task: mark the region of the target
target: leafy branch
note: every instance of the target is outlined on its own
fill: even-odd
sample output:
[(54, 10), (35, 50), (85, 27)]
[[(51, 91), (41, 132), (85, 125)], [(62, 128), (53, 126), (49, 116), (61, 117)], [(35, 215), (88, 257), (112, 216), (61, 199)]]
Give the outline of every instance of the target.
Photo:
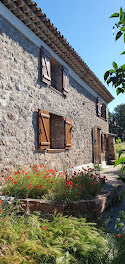
[[(117, 95), (121, 93), (125, 93), (125, 64), (121, 65), (123, 66), (118, 66), (116, 62), (113, 61), (112, 66), (113, 64), (113, 69), (111, 69), (105, 72), (104, 77), (104, 82), (105, 80), (108, 85), (110, 84), (108, 83), (112, 83), (112, 87), (113, 85), (116, 89), (116, 91)], [(124, 12), (121, 6), (120, 10), (120, 13), (115, 13), (110, 16), (110, 18), (119, 17), (119, 19), (118, 23), (115, 23), (115, 26), (116, 27), (113, 26), (113, 35), (114, 33), (114, 32), (115, 27), (117, 28), (119, 29), (119, 30), (116, 35), (115, 40), (118, 40), (123, 34), (124, 43), (125, 45), (125, 10)], [(125, 51), (124, 51), (120, 54), (125, 55)]]

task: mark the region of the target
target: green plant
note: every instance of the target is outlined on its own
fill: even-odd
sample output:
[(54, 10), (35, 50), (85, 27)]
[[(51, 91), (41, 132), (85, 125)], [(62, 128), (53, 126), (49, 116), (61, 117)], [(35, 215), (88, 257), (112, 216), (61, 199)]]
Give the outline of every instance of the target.
[(103, 169), (101, 165), (95, 164), (94, 163), (94, 167), (96, 170), (103, 171)]
[(119, 177), (121, 181), (122, 180), (124, 183), (125, 181), (124, 175), (125, 171), (125, 157), (121, 157), (122, 153), (122, 151), (119, 152), (119, 157), (115, 162), (114, 167), (120, 164), (122, 164), (121, 168), (120, 169), (120, 173)]
[(68, 203), (74, 200), (83, 199), (90, 199), (94, 197), (100, 193), (102, 186), (104, 178), (101, 178), (97, 172), (90, 169), (87, 170), (83, 168), (82, 170), (75, 172), (77, 171), (70, 170), (69, 173), (64, 171), (63, 172), (59, 172), (52, 170), (47, 170), (43, 164), (41, 169), (32, 168), (34, 169), (30, 172), (23, 173), (25, 171), (19, 172), (14, 172), (13, 176), (8, 177), (4, 179), (4, 183), (2, 189), (3, 193), (10, 196), (14, 196), (17, 198), (44, 198), (48, 200), (48, 201), (52, 201), (64, 203)]
[[(113, 69), (108, 70), (104, 75), (104, 79), (107, 83), (109, 85), (112, 81), (112, 85), (116, 88), (116, 91), (117, 95), (121, 93), (125, 94), (125, 64), (121, 65), (123, 66), (118, 67), (117, 63), (113, 61), (112, 66), (113, 64)], [(113, 28), (113, 32), (114, 30), (115, 27), (120, 31), (117, 32), (115, 40), (118, 40), (123, 34), (124, 38), (124, 44), (125, 42), (125, 10), (121, 8), (119, 13), (115, 13), (110, 16), (110, 18), (119, 18), (118, 24), (117, 22)], [(120, 54), (124, 54), (125, 56), (125, 51), (124, 51)], [(114, 34), (114, 32), (112, 33)]]
[(121, 143), (121, 138), (119, 137), (117, 138), (115, 143), (117, 144)]
[(48, 220), (36, 215), (26, 215), (21, 216), (11, 211), (11, 214), (7, 215), (2, 214), (0, 217), (0, 263), (5, 264), (12, 264), (14, 263), (19, 264), (23, 263), (42, 264), (70, 264), (77, 263), (82, 264), (86, 263), (103, 264), (109, 263), (112, 257), (113, 247), (113, 240), (111, 236), (107, 236), (102, 232), (97, 229), (94, 223), (87, 223), (85, 219), (83, 218), (78, 219), (74, 217), (70, 217), (58, 215), (54, 216), (52, 221)]

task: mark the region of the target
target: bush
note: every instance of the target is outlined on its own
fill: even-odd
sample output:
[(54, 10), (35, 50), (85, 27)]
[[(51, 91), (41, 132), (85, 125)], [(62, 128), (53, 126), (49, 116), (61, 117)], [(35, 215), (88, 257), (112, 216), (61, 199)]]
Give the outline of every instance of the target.
[(100, 172), (101, 171), (103, 171), (103, 169), (101, 165), (95, 164), (94, 163), (94, 167), (97, 171), (99, 167)]
[(118, 144), (122, 142), (120, 137), (119, 136), (116, 140), (116, 144)]
[(0, 220), (0, 263), (5, 264), (12, 264), (14, 263), (19, 264), (23, 263), (42, 264), (70, 264), (77, 263), (82, 264), (87, 263), (102, 264), (108, 263), (112, 255), (111, 244), (112, 246), (112, 240), (103, 233), (97, 229), (93, 223), (87, 223), (85, 219), (82, 218), (78, 219), (74, 217), (66, 217), (60, 215), (54, 216), (52, 221), (47, 220), (35, 215), (28, 216), (26, 215), (20, 217), (11, 212), (11, 215), (1, 215)]
[(7, 194), (9, 196), (14, 196), (17, 198), (45, 198), (45, 199), (57, 202), (66, 203), (74, 200), (83, 199), (90, 199), (94, 197), (101, 192), (102, 184), (103, 184), (103, 180), (95, 170), (95, 172), (91, 169), (86, 170), (84, 169), (78, 172), (71, 170), (66, 175), (65, 171), (59, 173), (55, 170), (47, 170), (43, 164), (41, 167), (36, 169), (35, 168), (30, 172), (23, 173), (25, 171), (19, 172), (15, 172), (10, 177), (4, 178), (4, 183), (2, 189), (3, 194)]

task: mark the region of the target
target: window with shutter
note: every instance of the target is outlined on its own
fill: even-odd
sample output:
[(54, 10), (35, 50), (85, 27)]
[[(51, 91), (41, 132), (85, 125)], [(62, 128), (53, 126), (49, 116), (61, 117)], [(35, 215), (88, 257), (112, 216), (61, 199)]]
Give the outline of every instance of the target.
[(69, 75), (68, 71), (66, 67), (62, 66), (63, 80), (63, 93), (66, 95), (68, 93), (69, 83)]
[(51, 83), (51, 76), (50, 61), (50, 55), (49, 53), (45, 48), (41, 47), (41, 81), (50, 85)]
[(38, 113), (38, 148), (41, 149), (45, 149), (50, 148), (50, 116), (49, 112), (43, 110), (39, 110)]
[(67, 118), (65, 118), (65, 149), (71, 149), (71, 119)]
[(71, 149), (71, 121), (69, 118), (65, 118), (65, 120), (63, 116), (56, 115), (43, 110), (38, 110), (38, 149), (47, 149), (51, 150), (55, 149), (58, 150), (58, 149), (62, 150), (67, 149)]

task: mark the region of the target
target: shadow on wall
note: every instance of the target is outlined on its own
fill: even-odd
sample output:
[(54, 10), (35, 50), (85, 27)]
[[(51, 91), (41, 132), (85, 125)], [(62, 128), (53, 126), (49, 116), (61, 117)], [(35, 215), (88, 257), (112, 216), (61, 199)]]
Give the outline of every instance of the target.
[(38, 112), (36, 111), (34, 111), (32, 115), (32, 124), (34, 131), (34, 141), (35, 149), (35, 153), (38, 152)]

